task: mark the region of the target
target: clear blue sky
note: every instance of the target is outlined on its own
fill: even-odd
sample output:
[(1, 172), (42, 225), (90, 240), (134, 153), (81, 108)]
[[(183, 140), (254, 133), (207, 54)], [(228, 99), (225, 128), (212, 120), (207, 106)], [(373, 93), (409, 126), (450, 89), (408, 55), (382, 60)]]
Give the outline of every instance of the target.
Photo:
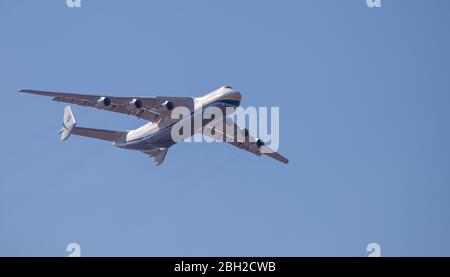
[[(67, 9), (64, 0), (0, 0), (0, 91), (2, 97), (0, 159), (0, 256), (65, 256), (67, 243), (76, 242), (81, 245), (83, 256), (325, 256), (366, 256), (367, 243), (380, 243), (383, 256), (414, 255), (450, 255), (450, 108), (450, 2), (445, 0), (384, 0), (381, 9), (369, 9), (364, 0), (255, 1), (105, 1), (83, 0), (81, 9)], [(284, 165), (268, 158), (260, 158), (223, 144), (179, 144), (170, 150), (163, 166), (155, 167), (152, 160), (140, 153), (113, 148), (109, 143), (76, 137), (62, 144), (57, 133), (60, 128), (64, 106), (47, 98), (15, 93), (21, 88), (100, 93), (121, 96), (148, 95), (200, 96), (223, 85), (231, 85), (243, 92), (243, 105), (280, 106), (281, 152), (291, 160), (290, 164)], [(79, 126), (125, 130), (145, 123), (135, 118), (74, 106)]]

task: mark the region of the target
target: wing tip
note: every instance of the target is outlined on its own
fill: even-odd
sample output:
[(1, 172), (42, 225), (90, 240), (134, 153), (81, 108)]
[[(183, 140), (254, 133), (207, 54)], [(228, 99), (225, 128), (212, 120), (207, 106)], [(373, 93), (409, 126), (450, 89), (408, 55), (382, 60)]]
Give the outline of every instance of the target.
[(16, 92), (23, 93), (31, 93), (35, 90), (29, 89), (20, 89)]
[(284, 164), (288, 164), (289, 162), (289, 160), (287, 158), (280, 154), (274, 151), (273, 152), (263, 153), (264, 154)]
[(284, 164), (288, 164), (289, 162), (290, 161), (286, 158), (280, 155), (280, 157), (275, 158), (275, 159)]

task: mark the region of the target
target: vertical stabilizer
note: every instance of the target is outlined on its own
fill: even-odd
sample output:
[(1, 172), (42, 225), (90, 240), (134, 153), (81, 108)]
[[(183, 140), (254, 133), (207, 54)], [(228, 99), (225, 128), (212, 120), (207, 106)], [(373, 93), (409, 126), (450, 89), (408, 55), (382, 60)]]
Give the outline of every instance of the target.
[(76, 121), (74, 116), (71, 110), (70, 106), (66, 106), (64, 110), (63, 124), (63, 128), (61, 129), (59, 133), (61, 134), (61, 141), (63, 141), (67, 140), (72, 132), (76, 125)]

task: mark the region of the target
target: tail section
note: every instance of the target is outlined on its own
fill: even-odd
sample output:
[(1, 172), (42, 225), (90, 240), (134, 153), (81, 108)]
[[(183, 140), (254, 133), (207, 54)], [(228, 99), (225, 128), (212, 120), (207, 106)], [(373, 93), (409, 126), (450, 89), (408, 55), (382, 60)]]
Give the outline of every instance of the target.
[(61, 137), (61, 141), (65, 141), (69, 138), (71, 134), (98, 139), (109, 141), (115, 141), (122, 137), (122, 136), (126, 135), (126, 132), (107, 130), (87, 128), (76, 127), (76, 120), (71, 110), (70, 106), (67, 106), (64, 111), (63, 127), (60, 131)]
[(76, 121), (74, 116), (71, 110), (70, 106), (66, 106), (64, 110), (63, 124), (63, 128), (61, 129), (59, 133), (61, 134), (61, 141), (64, 141), (68, 139), (73, 130), (76, 126)]

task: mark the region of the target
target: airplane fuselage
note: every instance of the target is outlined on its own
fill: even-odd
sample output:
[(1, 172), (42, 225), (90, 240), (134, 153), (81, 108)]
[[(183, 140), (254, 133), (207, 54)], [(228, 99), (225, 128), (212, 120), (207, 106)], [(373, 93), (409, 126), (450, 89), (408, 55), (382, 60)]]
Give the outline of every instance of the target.
[[(202, 97), (193, 98), (194, 105), (190, 112), (190, 116), (182, 118), (181, 120), (175, 120), (169, 124), (165, 125), (158, 122), (150, 122), (136, 129), (128, 131), (125, 136), (114, 142), (113, 145), (120, 148), (132, 150), (147, 151), (155, 149), (168, 148), (177, 143), (177, 141), (174, 141), (172, 135), (172, 130), (177, 123), (183, 124), (183, 121), (189, 121), (185, 124), (190, 124), (199, 119), (196, 117), (202, 117), (204, 110), (210, 107), (218, 107), (226, 117), (229, 113), (240, 105), (241, 98), (241, 94), (237, 91), (230, 87), (226, 86), (218, 89)], [(212, 120), (200, 119), (201, 126), (193, 126), (191, 129), (191, 133), (186, 136), (188, 137), (199, 131), (194, 127), (202, 128)], [(221, 118), (214, 118), (214, 120), (221, 120)]]

